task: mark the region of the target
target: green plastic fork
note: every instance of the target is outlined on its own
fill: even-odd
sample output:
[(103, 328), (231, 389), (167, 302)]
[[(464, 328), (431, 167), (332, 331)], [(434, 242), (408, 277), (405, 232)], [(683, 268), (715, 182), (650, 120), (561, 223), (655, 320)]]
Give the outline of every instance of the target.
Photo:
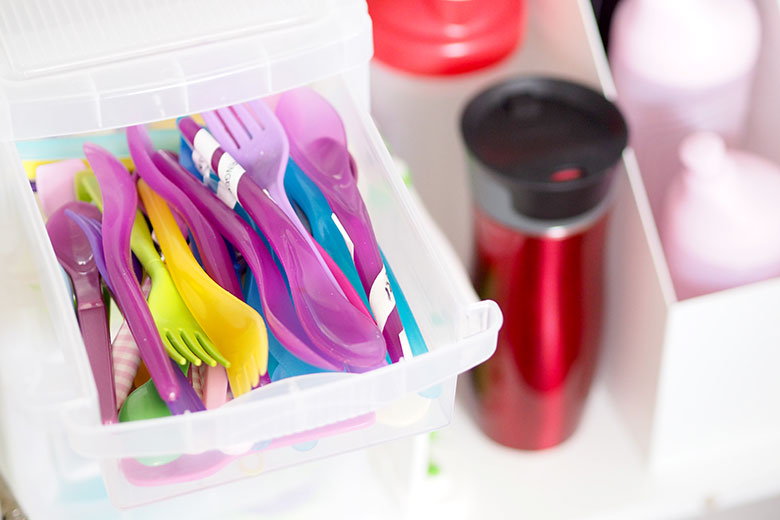
[[(213, 367), (218, 363), (226, 367), (231, 364), (216, 348), (191, 314), (179, 294), (162, 259), (155, 248), (148, 225), (139, 210), (136, 215), (131, 234), (131, 249), (139, 260), (151, 279), (151, 289), (147, 301), (156, 326), (168, 355), (178, 364), (183, 365), (189, 362), (199, 367), (203, 363)], [(102, 199), (98, 182), (93, 172), (78, 172), (76, 177), (77, 197), (83, 200), (89, 197), (102, 211)]]

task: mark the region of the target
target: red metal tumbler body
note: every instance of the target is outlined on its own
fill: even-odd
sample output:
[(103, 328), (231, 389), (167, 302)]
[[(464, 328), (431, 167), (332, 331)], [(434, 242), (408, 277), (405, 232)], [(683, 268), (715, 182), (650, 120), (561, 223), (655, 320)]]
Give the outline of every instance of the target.
[(580, 85), (552, 78), (516, 77), (482, 92), (468, 104), (461, 120), (463, 137), (471, 155), (470, 167), (475, 208), (476, 261), (475, 284), (482, 297), (497, 301), (505, 317), (494, 356), (473, 370), (481, 428), (500, 444), (521, 449), (545, 449), (561, 443), (573, 433), (579, 423), (596, 368), (602, 328), (605, 233), (614, 167), (627, 141), (626, 125), (618, 109), (599, 93)]
[(481, 291), (481, 297), (495, 300), (504, 312), (505, 320), (494, 356), (474, 371), (475, 385), (480, 398), (482, 427), (489, 436), (504, 445), (522, 449), (543, 449), (559, 444), (573, 433), (579, 421), (594, 373), (599, 347), (602, 312), (603, 251), (606, 217), (604, 212), (582, 229), (552, 229), (548, 234), (527, 234), (522, 230), (508, 227), (477, 209), (476, 216), (477, 266), (476, 282)]

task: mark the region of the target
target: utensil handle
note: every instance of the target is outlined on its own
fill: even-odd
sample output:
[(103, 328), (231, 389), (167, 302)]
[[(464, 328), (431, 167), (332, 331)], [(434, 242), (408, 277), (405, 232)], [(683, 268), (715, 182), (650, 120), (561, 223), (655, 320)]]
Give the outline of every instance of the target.
[(104, 306), (93, 306), (89, 308), (79, 308), (78, 313), (80, 326), (86, 350), (96, 385), (101, 419), (103, 424), (112, 424), (117, 422), (117, 410), (116, 395), (114, 389), (114, 376), (106, 311)]
[[(134, 276), (128, 269), (127, 274), (128, 279), (114, 294), (121, 311), (129, 325), (139, 351), (146, 366), (162, 399), (169, 404), (180, 396), (181, 389), (177, 382), (168, 362), (168, 355), (165, 350), (147, 303)], [(114, 285), (119, 285), (116, 281), (123, 273), (110, 273)]]
[(327, 252), (318, 242), (314, 241), (316, 249), (320, 256), (324, 261), (327, 268), (333, 275), (335, 280), (350, 303), (373, 321), (373, 317), (358, 293), (352, 285), (350, 281)]
[(217, 408), (226, 403), (228, 381), (226, 372), (223, 366), (218, 366), (214, 367), (208, 367), (205, 371), (205, 376), (203, 382), (203, 400), (207, 409)]
[(96, 265), (88, 272), (82, 272), (76, 271), (66, 266), (63, 266), (70, 277), (73, 289), (79, 309), (88, 309), (94, 307), (99, 307), (104, 308), (103, 296), (100, 284), (99, 274)]
[(402, 322), (413, 355), (417, 356), (427, 352), (428, 350), (416, 319), (412, 312), (404, 293), (392, 269), (380, 248), (380, 253), (382, 257), (396, 300), (398, 312)]
[[(404, 357), (413, 357), (397, 308), (395, 298), (370, 221), (367, 211), (361, 199), (358, 211), (353, 210), (348, 211), (346, 206), (328, 197), (333, 208), (336, 223), (346, 243), (355, 245), (350, 250), (360, 279), (369, 299), (369, 303), (375, 319), (383, 334), (391, 360), (395, 362)], [(351, 197), (360, 196), (353, 193)], [(353, 191), (357, 191), (356, 185)], [(339, 213), (342, 218), (338, 218)]]
[(150, 230), (142, 214), (137, 210), (131, 233), (131, 249), (141, 263), (144, 268), (151, 277), (155, 278), (160, 269), (165, 267), (162, 260), (154, 246)]
[(181, 415), (188, 412), (195, 413), (193, 412), (205, 411), (205, 406), (189, 382), (186, 375), (183, 371), (183, 367), (177, 365), (173, 360), (169, 359), (170, 365), (181, 390), (180, 396), (175, 401), (166, 404), (173, 415)]
[(138, 368), (141, 360), (139, 352), (131, 333), (127, 322), (123, 323), (112, 344), (112, 352), (114, 371), (114, 379), (117, 408), (120, 408), (129, 394)]

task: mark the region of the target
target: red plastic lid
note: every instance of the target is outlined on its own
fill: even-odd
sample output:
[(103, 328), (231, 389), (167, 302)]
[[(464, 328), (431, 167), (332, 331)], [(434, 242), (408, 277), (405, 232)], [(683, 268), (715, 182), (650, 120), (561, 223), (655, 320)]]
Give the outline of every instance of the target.
[(368, 0), (369, 12), (373, 21), (375, 57), (388, 65), (409, 72), (430, 75), (450, 75), (468, 72), (488, 66), (500, 60), (512, 52), (519, 41), (526, 10), (525, 0)]

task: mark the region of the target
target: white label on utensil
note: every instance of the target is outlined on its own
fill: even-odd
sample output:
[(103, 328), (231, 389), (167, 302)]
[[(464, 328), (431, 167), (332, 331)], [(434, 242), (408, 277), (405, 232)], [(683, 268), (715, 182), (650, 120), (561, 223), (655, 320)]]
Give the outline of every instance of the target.
[(225, 185), (235, 198), (237, 200), (239, 200), (237, 187), (241, 178), (245, 172), (244, 168), (239, 165), (237, 161), (227, 154), (223, 154), (219, 161), (217, 172), (221, 182), (220, 184), (224, 183)]
[(372, 284), (369, 295), (369, 300), (370, 306), (380, 330), (383, 330), (387, 319), (395, 307), (396, 303), (386, 271), (384, 265)]
[(227, 206), (231, 209), (234, 209), (237, 204), (237, 199), (227, 186), (223, 182), (219, 181), (217, 185), (217, 189), (216, 194), (219, 199)]
[(193, 151), (199, 154), (204, 159), (207, 161), (207, 168), (210, 164), (210, 161), (214, 154), (220, 147), (219, 143), (214, 138), (205, 128), (202, 128), (197, 131), (193, 140)]
[[(214, 183), (211, 176), (210, 156), (208, 159), (193, 146), (192, 153), (192, 159), (195, 166), (202, 175), (202, 183), (211, 190), (216, 183), (216, 195), (223, 203), (231, 209), (234, 209), (237, 203), (237, 198), (232, 194), (227, 186), (222, 181)], [(206, 151), (212, 154), (216, 151), (215, 145), (219, 147), (215, 140), (205, 131), (199, 131), (196, 135), (195, 141), (199, 147), (206, 148)], [(198, 138), (198, 136), (208, 136)]]
[(342, 224), (336, 215), (332, 212), (331, 217), (332, 219), (345, 241), (350, 253), (351, 258), (352, 258), (354, 262), (354, 244), (350, 238)]
[(193, 149), (191, 154), (192, 160), (197, 170), (201, 173), (204, 186), (207, 185), (207, 181), (211, 173), (210, 164), (208, 159), (207, 159), (195, 149)]
[[(192, 159), (194, 164), (202, 176), (202, 183), (210, 189), (214, 189), (216, 184), (217, 193), (218, 197), (230, 207), (232, 208), (236, 205), (235, 197), (227, 195), (220, 196), (220, 190), (219, 184), (212, 175), (211, 162), (212, 157), (220, 147), (219, 144), (205, 128), (201, 128), (194, 136), (192, 150)], [(226, 191), (223, 187), (222, 192)]]

